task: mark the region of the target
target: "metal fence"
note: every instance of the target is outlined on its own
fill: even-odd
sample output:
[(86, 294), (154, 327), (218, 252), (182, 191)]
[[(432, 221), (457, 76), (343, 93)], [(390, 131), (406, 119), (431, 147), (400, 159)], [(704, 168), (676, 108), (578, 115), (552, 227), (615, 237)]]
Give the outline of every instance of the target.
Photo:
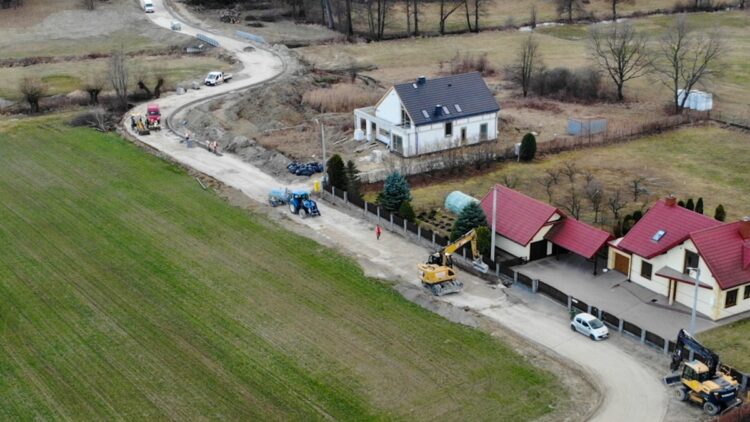
[[(675, 343), (595, 306), (572, 296), (539, 279), (534, 279), (510, 267), (520, 264), (516, 259), (500, 263), (494, 263), (485, 258), (491, 270), (488, 274), (478, 273), (471, 264), (471, 259), (466, 258), (466, 248), (463, 248), (453, 256), (455, 264), (463, 270), (496, 284), (510, 279), (508, 284), (515, 283), (528, 289), (534, 293), (541, 293), (573, 311), (590, 313), (598, 317), (606, 324), (619, 332), (637, 338), (642, 344), (659, 349), (665, 354), (673, 352), (676, 347)], [(402, 234), (408, 239), (425, 246), (436, 248), (445, 246), (449, 243), (449, 239), (438, 234), (434, 231), (405, 220), (400, 216), (362, 199), (348, 196), (347, 192), (327, 185), (324, 189), (324, 198), (337, 201), (362, 211), (367, 218), (374, 219), (385, 229)], [(741, 381), (744, 390), (748, 385), (748, 376), (732, 369), (733, 376)]]
[(195, 37), (199, 40), (204, 42), (214, 47), (219, 47), (219, 43), (218, 41), (203, 34), (198, 33)]

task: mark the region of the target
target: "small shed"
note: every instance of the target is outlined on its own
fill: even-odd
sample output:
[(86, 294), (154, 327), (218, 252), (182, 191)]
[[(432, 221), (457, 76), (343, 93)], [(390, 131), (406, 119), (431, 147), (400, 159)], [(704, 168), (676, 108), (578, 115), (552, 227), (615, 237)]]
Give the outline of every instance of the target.
[[(685, 102), (685, 108), (698, 111), (708, 111), (712, 110), (713, 104), (712, 94), (697, 90), (691, 90), (687, 95), (689, 96)], [(677, 91), (678, 95), (678, 102), (682, 104), (685, 94), (685, 90), (681, 89)]]

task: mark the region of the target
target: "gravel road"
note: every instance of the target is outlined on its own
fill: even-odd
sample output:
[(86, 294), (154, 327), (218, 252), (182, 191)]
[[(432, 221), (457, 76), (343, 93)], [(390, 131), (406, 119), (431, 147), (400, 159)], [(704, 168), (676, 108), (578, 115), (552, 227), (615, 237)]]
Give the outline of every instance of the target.
[[(618, 346), (617, 341), (592, 342), (587, 338), (571, 332), (564, 314), (558, 310), (529, 304), (524, 298), (509, 299), (503, 288), (492, 288), (481, 280), (462, 273), (465, 288), (462, 293), (439, 299), (461, 307), (467, 306), (527, 338), (576, 363), (591, 375), (605, 399), (590, 419), (598, 421), (663, 421), (670, 405), (668, 390), (659, 382), (662, 374), (643, 364), (638, 355)], [(372, 224), (352, 213), (326, 203), (320, 203), (322, 218), (294, 219), (313, 230), (316, 236), (328, 244), (334, 244), (350, 255), (358, 257), (370, 275), (397, 280), (418, 286), (415, 264), (424, 260), (430, 251), (414, 244), (398, 235), (386, 233), (379, 242), (375, 240)], [(187, 149), (175, 134), (165, 130), (148, 136), (136, 137), (141, 141), (189, 167), (206, 174), (258, 201), (265, 202), (269, 190), (284, 184), (254, 166), (230, 154), (219, 157), (200, 148)], [(219, 35), (212, 35), (226, 49), (237, 56), (244, 65), (244, 70), (237, 74), (232, 82), (216, 87), (206, 87), (180, 96), (175, 95), (157, 100), (165, 116), (197, 100), (210, 98), (216, 95), (250, 87), (273, 78), (285, 70), (284, 63), (279, 57), (266, 50), (243, 51), (249, 44)], [(156, 25), (167, 27), (174, 18), (167, 10), (162, 0), (155, 0), (156, 12), (150, 17)], [(191, 35), (207, 31), (183, 23), (182, 32)], [(135, 109), (142, 114), (145, 110), (145, 104)]]

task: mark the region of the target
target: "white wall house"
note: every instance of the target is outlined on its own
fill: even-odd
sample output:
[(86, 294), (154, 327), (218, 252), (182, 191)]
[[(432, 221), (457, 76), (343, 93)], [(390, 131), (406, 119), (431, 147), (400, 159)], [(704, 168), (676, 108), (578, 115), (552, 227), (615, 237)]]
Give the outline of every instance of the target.
[(376, 105), (354, 110), (356, 139), (359, 135), (368, 141), (379, 141), (387, 145), (390, 150), (403, 156), (408, 157), (496, 139), (498, 134), (498, 119), (500, 108), (494, 97), (478, 72), (473, 72), (433, 79), (420, 77), (413, 82), (395, 85), (389, 89)]
[(695, 291), (696, 272), (687, 268), (700, 268), (697, 311), (715, 320), (750, 311), (750, 220), (725, 224), (676, 205), (673, 196), (656, 203), (625, 236), (610, 243), (608, 267), (626, 274), (630, 280), (668, 298), (670, 304), (679, 303), (692, 308)]

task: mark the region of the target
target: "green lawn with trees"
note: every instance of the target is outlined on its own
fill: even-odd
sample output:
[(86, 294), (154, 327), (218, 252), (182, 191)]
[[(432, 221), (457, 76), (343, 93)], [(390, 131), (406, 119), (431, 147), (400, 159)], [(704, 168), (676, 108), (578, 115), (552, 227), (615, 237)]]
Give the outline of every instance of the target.
[(566, 400), (566, 392), (552, 374), (534, 367), (503, 343), (478, 330), (458, 325), (409, 302), (384, 282), (368, 279), (353, 261), (309, 239), (290, 233), (263, 216), (229, 205), (210, 189), (205, 190), (181, 168), (148, 154), (118, 136), (64, 126), (59, 116), (0, 122), (0, 346), (0, 420), (61, 419), (96, 420), (122, 419), (369, 420), (531, 420), (546, 414)]

